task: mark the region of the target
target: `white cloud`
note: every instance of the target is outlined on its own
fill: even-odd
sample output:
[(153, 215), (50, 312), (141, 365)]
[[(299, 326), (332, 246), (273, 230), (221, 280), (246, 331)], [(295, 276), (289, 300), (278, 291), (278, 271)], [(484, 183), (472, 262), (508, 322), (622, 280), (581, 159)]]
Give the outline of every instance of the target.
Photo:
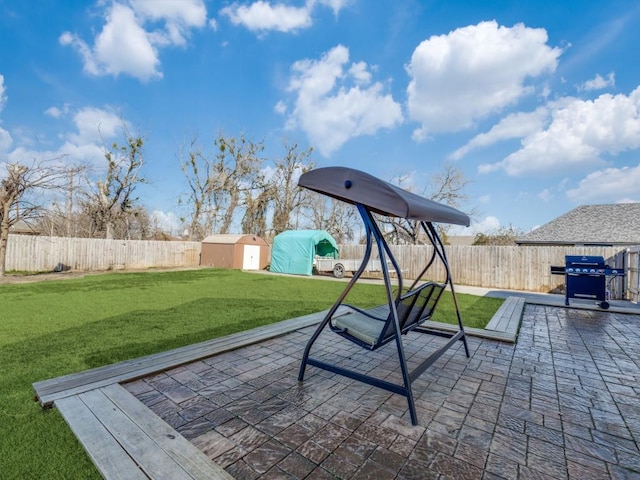
[(53, 118), (58, 119), (63, 117), (68, 114), (70, 107), (69, 103), (65, 103), (61, 108), (54, 106), (51, 107), (46, 110), (45, 109), (45, 114)]
[[(4, 145), (6, 154), (1, 156), (10, 162), (29, 163), (35, 159), (42, 160), (52, 160), (56, 159), (71, 164), (80, 164), (104, 168), (104, 146), (120, 134), (120, 128), (128, 126), (128, 122), (109, 109), (103, 109), (92, 107), (84, 107), (74, 113), (71, 119), (75, 130), (62, 133), (59, 137), (63, 139), (59, 146), (49, 149), (39, 149), (23, 141), (19, 146), (10, 150), (11, 143)], [(56, 109), (60, 114), (59, 121), (69, 114), (69, 108), (65, 105), (64, 109)], [(3, 140), (2, 129), (0, 129), (0, 152), (3, 147)]]
[(578, 187), (567, 191), (567, 197), (575, 202), (586, 203), (604, 202), (611, 203), (623, 203), (633, 198), (640, 200), (640, 164), (636, 167), (609, 168), (590, 173), (583, 179), (579, 183)]
[(601, 155), (606, 154), (615, 155), (624, 151), (640, 148), (640, 86), (628, 96), (621, 94), (617, 95), (603, 94), (594, 100), (582, 100), (568, 97), (547, 105), (549, 116), (546, 122), (547, 126), (525, 137), (522, 141), (522, 148), (510, 155), (500, 162), (479, 166), (479, 172), (486, 173), (502, 169), (508, 174), (515, 176), (534, 173), (550, 173), (562, 174), (602, 163)]
[(274, 111), (279, 114), (283, 115), (286, 113), (287, 109), (287, 108), (286, 104), (282, 101), (278, 101), (274, 107)]
[(488, 216), (479, 221), (470, 223), (472, 224), (468, 227), (452, 227), (448, 235), (465, 236), (474, 236), (479, 233), (483, 233), (486, 234), (497, 231), (501, 226), (501, 224), (497, 217), (493, 216)]
[(236, 3), (222, 9), (220, 13), (227, 16), (234, 25), (242, 25), (252, 31), (266, 31), (273, 30), (283, 32), (288, 32), (310, 27), (312, 25), (311, 12), (307, 5), (300, 7), (295, 7), (282, 4), (277, 4), (273, 5), (269, 2), (260, 0), (253, 3), (249, 6), (239, 5)]
[(352, 1), (350, 0), (308, 0), (307, 3), (311, 5), (317, 3), (331, 8), (336, 16), (339, 12), (339, 11)]
[(366, 85), (371, 82), (371, 74), (368, 70), (368, 65), (364, 62), (356, 62), (358, 63), (353, 63), (349, 69), (349, 73), (354, 79), (358, 84)]
[(144, 81), (163, 76), (158, 69), (159, 61), (156, 48), (152, 44), (149, 35), (138, 22), (132, 9), (119, 3), (114, 3), (107, 15), (107, 21), (102, 30), (96, 37), (93, 48), (89, 47), (83, 40), (69, 32), (64, 32), (60, 38), (61, 44), (74, 46), (84, 59), (84, 70), (91, 75), (102, 75), (109, 74), (117, 77), (120, 74), (127, 74)]
[(158, 210), (154, 210), (151, 215), (151, 220), (154, 226), (161, 231), (167, 233), (172, 234), (178, 231), (181, 225), (179, 218), (172, 212), (165, 212)]
[[(8, 131), (0, 127), (0, 154), (5, 151), (8, 151), (14, 141)], [(4, 82), (4, 76), (0, 73), (0, 112), (1, 112), (7, 100), (6, 89)]]
[(599, 90), (615, 86), (615, 74), (612, 72), (608, 74), (607, 78), (604, 78), (598, 74), (592, 79), (587, 81), (578, 88), (580, 90), (584, 90), (588, 91), (595, 90)]
[(310, 28), (313, 24), (312, 14), (316, 4), (331, 8), (335, 15), (351, 0), (308, 0), (300, 7), (291, 6), (284, 3), (274, 3), (263, 0), (259, 0), (247, 5), (240, 5), (236, 2), (219, 10), (221, 14), (227, 16), (234, 25), (240, 25), (254, 32), (265, 32), (269, 31), (292, 32), (305, 28)]
[[(75, 112), (72, 119), (76, 131), (66, 133), (60, 136), (65, 140), (60, 146), (54, 149), (40, 150), (28, 147), (33, 135), (25, 135), (18, 146), (13, 149), (14, 141), (9, 132), (0, 127), (0, 161), (4, 162), (31, 163), (34, 159), (43, 160), (49, 160), (58, 159), (75, 163), (91, 164), (101, 161), (104, 157), (103, 142), (114, 137), (119, 133), (118, 129), (129, 124), (125, 120), (108, 109), (101, 109), (93, 107), (86, 107)], [(43, 113), (59, 120), (68, 115), (70, 108), (66, 103), (62, 108), (54, 107), (48, 109)], [(0, 74), (0, 110), (6, 98), (4, 83), (4, 78)], [(20, 139), (20, 130), (15, 128), (14, 132)]]
[(411, 78), (407, 91), (409, 115), (422, 126), (414, 131), (414, 139), (423, 139), (436, 132), (457, 131), (472, 126), (474, 121), (501, 110), (533, 91), (533, 87), (526, 85), (527, 80), (555, 70), (562, 49), (548, 47), (546, 30), (531, 28), (518, 24), (510, 28), (498, 25), (495, 20), (457, 29), (446, 35), (433, 36), (423, 42), (416, 48), (406, 69)]
[(164, 20), (171, 23), (183, 25), (189, 27), (200, 27), (204, 26), (207, 20), (207, 13), (206, 8), (202, 0), (130, 0), (130, 4), (136, 12), (153, 20)]
[(389, 94), (385, 94), (383, 84), (378, 82), (371, 83), (368, 68), (363, 61), (349, 65), (349, 50), (340, 44), (324, 54), (320, 60), (303, 60), (295, 62), (292, 67), (293, 74), (288, 89), (296, 94), (295, 105), (286, 122), (286, 129), (299, 128), (306, 132), (312, 144), (319, 150), (322, 155), (327, 156), (338, 149), (352, 137), (375, 134), (380, 129), (393, 127), (402, 122), (401, 106)]
[(503, 118), (499, 123), (495, 125), (486, 133), (482, 133), (473, 138), (465, 145), (449, 156), (453, 160), (458, 160), (477, 148), (487, 147), (501, 141), (518, 138), (523, 138), (540, 130), (545, 124), (548, 114), (546, 108), (542, 107), (533, 112), (526, 113), (522, 112), (511, 114)]
[(2, 155), (2, 152), (8, 152), (11, 147), (13, 143), (13, 140), (9, 132), (1, 127), (0, 128), (0, 155)]
[[(130, 75), (143, 81), (162, 77), (158, 48), (173, 45), (185, 45), (192, 29), (204, 27), (207, 22), (206, 9), (202, 0), (129, 0), (128, 4), (115, 2), (108, 5), (105, 10), (105, 24), (95, 38), (92, 46), (77, 35), (67, 31), (60, 35), (59, 43), (73, 47), (83, 59), (85, 72), (94, 75)], [(146, 29), (148, 23), (161, 24), (157, 29)]]
[(77, 131), (68, 135), (68, 140), (75, 144), (80, 144), (93, 143), (102, 144), (104, 140), (112, 138), (118, 135), (120, 129), (128, 124), (120, 116), (112, 111), (93, 107), (84, 107), (75, 113), (73, 117), (73, 121), (76, 127)]
[(131, 6), (136, 13), (143, 19), (148, 19), (152, 21), (164, 21), (165, 25), (166, 31), (157, 31), (153, 33), (154, 43), (161, 45), (185, 45), (191, 29), (204, 27), (207, 22), (207, 13), (206, 8), (202, 0), (130, 0)]
[(5, 104), (7, 99), (6, 92), (6, 88), (4, 84), (4, 77), (1, 73), (0, 76), (0, 113), (4, 107)]
[(541, 199), (545, 202), (549, 202), (554, 196), (552, 192), (548, 189), (543, 190), (537, 194), (537, 197)]
[(56, 149), (48, 150), (38, 150), (30, 149), (20, 146), (14, 149), (8, 153), (8, 161), (11, 163), (23, 163), (30, 164), (34, 159), (43, 160), (53, 160), (57, 159), (70, 164), (76, 164), (93, 165), (98, 164), (104, 157), (104, 150), (96, 144), (85, 144), (79, 145), (66, 141)]
[(53, 106), (45, 110), (45, 114), (52, 117), (53, 118), (59, 118), (63, 116), (63, 113), (61, 109), (57, 107)]

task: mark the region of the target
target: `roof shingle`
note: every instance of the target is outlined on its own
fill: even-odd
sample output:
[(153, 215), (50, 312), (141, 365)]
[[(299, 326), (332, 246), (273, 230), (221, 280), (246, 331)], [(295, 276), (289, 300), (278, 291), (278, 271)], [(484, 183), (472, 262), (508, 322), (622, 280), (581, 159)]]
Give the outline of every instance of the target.
[(516, 239), (516, 244), (558, 244), (567, 245), (640, 245), (640, 203), (623, 203), (619, 204), (585, 205), (576, 208), (523, 236)]

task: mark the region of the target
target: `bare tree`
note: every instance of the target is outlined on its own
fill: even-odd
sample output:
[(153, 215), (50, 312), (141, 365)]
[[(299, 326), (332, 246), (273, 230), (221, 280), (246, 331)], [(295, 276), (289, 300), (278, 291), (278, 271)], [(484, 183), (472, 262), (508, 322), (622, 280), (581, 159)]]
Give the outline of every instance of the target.
[(180, 203), (185, 203), (190, 207), (189, 219), (181, 219), (188, 222), (189, 240), (202, 240), (207, 234), (212, 232), (216, 216), (212, 200), (212, 190), (210, 186), (212, 175), (213, 162), (203, 153), (197, 142), (198, 137), (194, 136), (186, 152), (184, 144), (180, 152), (180, 161), (181, 169), (188, 183), (188, 192), (180, 199)]
[(251, 234), (263, 237), (267, 237), (267, 212), (270, 205), (275, 197), (275, 191), (270, 184), (266, 183), (256, 190), (255, 196), (251, 191), (246, 192), (245, 205), (245, 212), (242, 221), (242, 233), (247, 234)]
[(352, 241), (355, 236), (354, 226), (358, 221), (358, 216), (356, 208), (352, 205), (314, 192), (310, 192), (310, 204), (308, 210), (310, 219), (314, 229), (318, 229), (325, 230), (332, 235), (338, 244), (343, 244)]
[(454, 208), (459, 208), (468, 200), (468, 196), (465, 192), (465, 188), (469, 185), (470, 181), (459, 168), (447, 162), (441, 172), (433, 175), (432, 180), (433, 188), (430, 193), (429, 198), (440, 203), (443, 203)]
[[(428, 198), (455, 208), (460, 208), (468, 199), (465, 190), (470, 181), (460, 169), (450, 164), (445, 164), (442, 171), (432, 176), (432, 183), (433, 187), (429, 190), (425, 189), (422, 194)], [(419, 222), (401, 218), (384, 217), (380, 220), (386, 227), (386, 236), (391, 243), (402, 244), (418, 244), (423, 243)], [(437, 229), (445, 241), (449, 229), (448, 225), (437, 224)], [(408, 181), (409, 177), (405, 175), (400, 177), (397, 183), (401, 186)]]
[(260, 171), (262, 164), (262, 158), (257, 155), (264, 150), (263, 142), (255, 143), (246, 139), (243, 133), (237, 141), (234, 137), (225, 138), (221, 133), (214, 143), (218, 149), (210, 185), (213, 192), (214, 203), (218, 211), (222, 212), (219, 233), (224, 234), (228, 233), (233, 222), (236, 209), (243, 206), (242, 202), (244, 193), (252, 190), (260, 180)]
[[(140, 173), (144, 163), (143, 151), (144, 139), (140, 136), (133, 136), (123, 127), (123, 132), (125, 136), (125, 145), (120, 145), (114, 142), (109, 150), (105, 148), (104, 156), (107, 162), (107, 170), (104, 178), (96, 182), (87, 194), (83, 203), (84, 212), (93, 220), (95, 233), (103, 234), (106, 239), (116, 238), (116, 225), (120, 222), (126, 225), (129, 220), (128, 216), (134, 212), (138, 198), (134, 196), (135, 191), (138, 186), (147, 182)], [(130, 233), (121, 231), (117, 234), (123, 238), (130, 238)]]
[[(409, 219), (376, 215), (383, 226), (384, 230), (384, 234), (389, 242), (395, 244), (420, 244), (420, 223)], [(399, 186), (412, 192), (412, 188), (405, 185), (410, 179), (409, 174), (399, 175), (395, 183)]]
[(242, 134), (239, 138), (225, 137), (221, 132), (213, 142), (216, 149), (215, 155), (205, 153), (198, 144), (196, 136), (191, 142), (188, 149), (183, 147), (180, 154), (181, 168), (187, 180), (189, 190), (181, 201), (188, 204), (190, 211), (187, 221), (189, 225), (190, 239), (201, 239), (208, 234), (215, 232), (223, 234), (228, 233), (240, 210), (245, 208), (245, 201), (251, 200), (251, 193), (264, 182), (260, 171), (263, 161), (259, 154), (264, 150), (263, 142), (253, 143)]
[(39, 197), (43, 195), (45, 191), (61, 188), (65, 175), (64, 169), (60, 168), (57, 159), (28, 165), (18, 164), (6, 164), (7, 175), (0, 181), (0, 276), (5, 276), (6, 260), (6, 253), (9, 231), (11, 227), (21, 220), (25, 221), (34, 220), (43, 210), (43, 199)]
[(515, 245), (515, 239), (525, 234), (525, 232), (509, 223), (509, 227), (502, 226), (493, 232), (476, 234), (474, 240), (473, 245)]
[(84, 229), (82, 223), (83, 218), (77, 210), (77, 200), (84, 187), (80, 181), (86, 176), (87, 165), (64, 166), (62, 169), (65, 179), (63, 188), (60, 193), (65, 197), (61, 203), (58, 198), (53, 199), (48, 208), (39, 215), (36, 221), (37, 228), (41, 231), (47, 233), (51, 236), (74, 237), (82, 236)]
[(275, 171), (271, 179), (271, 183), (275, 194), (272, 227), (275, 234), (297, 226), (297, 222), (292, 222), (292, 217), (300, 213), (303, 208), (309, 205), (309, 191), (297, 187), (297, 180), (301, 174), (305, 173), (315, 167), (311, 159), (313, 148), (298, 152), (298, 144), (288, 145), (285, 140), (285, 156), (275, 163)]

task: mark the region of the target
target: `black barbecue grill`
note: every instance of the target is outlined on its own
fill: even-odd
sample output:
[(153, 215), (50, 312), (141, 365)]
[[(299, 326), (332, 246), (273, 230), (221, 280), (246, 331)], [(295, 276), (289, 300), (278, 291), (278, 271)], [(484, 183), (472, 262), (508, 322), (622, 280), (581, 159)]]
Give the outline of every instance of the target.
[(607, 277), (624, 276), (625, 274), (624, 269), (612, 268), (605, 264), (604, 258), (600, 256), (579, 256), (567, 255), (565, 258), (565, 267), (551, 266), (551, 274), (565, 274), (565, 304), (569, 306), (569, 299), (572, 298), (586, 300), (595, 300), (598, 305), (604, 309), (609, 308), (607, 289), (606, 288)]

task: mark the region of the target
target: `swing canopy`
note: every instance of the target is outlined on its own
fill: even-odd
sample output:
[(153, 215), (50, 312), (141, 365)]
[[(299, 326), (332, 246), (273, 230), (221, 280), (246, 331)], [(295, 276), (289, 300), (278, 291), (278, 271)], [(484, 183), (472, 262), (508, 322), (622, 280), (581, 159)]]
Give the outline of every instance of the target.
[(298, 185), (348, 203), (364, 205), (371, 211), (384, 215), (423, 221), (469, 226), (471, 221), (468, 216), (459, 210), (420, 196), (377, 178), (365, 172), (345, 167), (336, 166), (315, 169), (304, 174), (300, 178)]

